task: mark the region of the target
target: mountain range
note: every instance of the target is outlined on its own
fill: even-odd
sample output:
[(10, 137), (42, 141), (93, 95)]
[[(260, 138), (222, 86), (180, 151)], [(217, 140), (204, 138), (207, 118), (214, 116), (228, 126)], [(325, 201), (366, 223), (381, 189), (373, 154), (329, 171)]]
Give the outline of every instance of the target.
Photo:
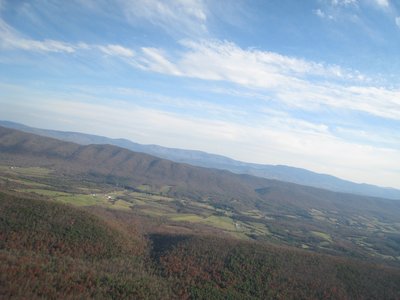
[(210, 200), (214, 203), (239, 211), (257, 209), (268, 212), (287, 210), (298, 214), (311, 208), (334, 211), (340, 211), (343, 215), (365, 213), (369, 215), (372, 211), (377, 216), (383, 214), (394, 223), (400, 212), (400, 202), (396, 201), (336, 192), (243, 174), (236, 174), (228, 171), (194, 166), (163, 159), (143, 153), (131, 151), (121, 147), (110, 145), (81, 145), (41, 136), (3, 127), (0, 127), (0, 162), (5, 162), (10, 165), (41, 167), (53, 169), (59, 174), (85, 178), (89, 176), (91, 180), (105, 180), (110, 183), (134, 189), (143, 184), (157, 188), (168, 187), (168, 195), (174, 197), (185, 197), (199, 201)]
[(223, 233), (261, 241), (266, 241), (309, 249), (334, 255), (345, 255), (373, 261), (383, 259), (393, 264), (399, 264), (400, 239), (399, 235), (400, 201), (338, 192), (245, 174), (236, 174), (230, 171), (195, 166), (179, 163), (112, 145), (97, 144), (83, 145), (42, 136), (0, 126), (0, 184), (6, 192), (23, 193), (24, 197), (34, 194), (47, 196), (54, 200), (63, 201), (76, 205), (107, 205), (112, 207), (116, 202), (135, 214), (149, 216), (164, 226), (176, 228), (188, 221), (196, 232), (208, 224), (211, 233), (218, 227)]
[(250, 163), (238, 161), (224, 156), (206, 153), (207, 152), (163, 147), (158, 145), (145, 145), (133, 142), (126, 139), (116, 139), (95, 135), (73, 132), (68, 132), (36, 128), (13, 122), (5, 121), (0, 121), (0, 126), (11, 128), (43, 136), (50, 137), (83, 145), (98, 144), (107, 144), (121, 147), (126, 149), (151, 155), (176, 162), (189, 164), (195, 166), (225, 170), (238, 174), (246, 174), (269, 179), (273, 179), (340, 192), (392, 199), (400, 200), (400, 190), (392, 188), (383, 187), (367, 184), (356, 183), (325, 174), (321, 174), (304, 169), (282, 165), (270, 165)]

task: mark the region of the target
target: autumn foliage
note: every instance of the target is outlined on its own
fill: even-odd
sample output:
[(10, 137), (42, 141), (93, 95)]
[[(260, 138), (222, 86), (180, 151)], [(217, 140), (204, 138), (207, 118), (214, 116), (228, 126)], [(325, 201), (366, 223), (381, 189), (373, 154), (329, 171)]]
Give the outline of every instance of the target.
[(137, 229), (140, 225), (132, 215), (84, 210), (40, 199), (25, 199), (0, 193), (0, 298), (5, 299), (62, 299), (170, 299), (400, 299), (400, 270), (352, 260), (259, 243), (242, 241), (214, 236), (153, 234)]

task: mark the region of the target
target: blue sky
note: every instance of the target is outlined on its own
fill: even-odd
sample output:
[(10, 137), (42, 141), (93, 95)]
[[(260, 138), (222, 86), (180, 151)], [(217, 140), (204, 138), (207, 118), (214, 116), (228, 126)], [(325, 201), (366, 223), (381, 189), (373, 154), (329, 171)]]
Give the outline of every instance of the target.
[(207, 151), (250, 162), (289, 165), (338, 176), (350, 180), (400, 188), (400, 0), (265, 0), (255, 1), (159, 0), (57, 0), (0, 0), (0, 119), (14, 121), (37, 127), (84, 132), (114, 137), (123, 137), (141, 143)]

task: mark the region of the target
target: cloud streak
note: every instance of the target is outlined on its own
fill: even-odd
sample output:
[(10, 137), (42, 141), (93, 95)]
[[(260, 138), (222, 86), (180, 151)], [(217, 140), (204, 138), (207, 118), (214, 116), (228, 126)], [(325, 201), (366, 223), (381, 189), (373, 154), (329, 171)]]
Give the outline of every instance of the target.
[(130, 1), (124, 0), (119, 0), (118, 3), (119, 3), (126, 18), (130, 21), (136, 23), (141, 20), (145, 20), (171, 34), (174, 35), (178, 32), (181, 34), (194, 35), (196, 36), (207, 33), (207, 28), (206, 24), (207, 20), (206, 6), (202, 0), (134, 0)]
[(39, 41), (31, 39), (24, 38), (20, 36), (16, 31), (2, 20), (0, 18), (0, 44), (2, 48), (9, 49), (19, 49), (28, 51), (43, 52), (56, 52), (60, 53), (62, 52), (69, 53), (74, 53), (77, 47), (72, 44), (54, 40), (49, 40)]
[(134, 57), (135, 54), (134, 51), (128, 48), (124, 47), (120, 45), (112, 44), (108, 44), (110, 45), (102, 46), (98, 46), (98, 49), (107, 55), (114, 56), (132, 58), (130, 57)]
[(383, 8), (388, 8), (389, 6), (389, 0), (374, 0), (377, 5)]
[(91, 45), (83, 42), (77, 43), (69, 43), (61, 41), (46, 39), (41, 41), (23, 37), (21, 34), (6, 23), (0, 19), (0, 48), (12, 50), (15, 49), (33, 52), (45, 53), (47, 52), (72, 54), (81, 51), (90, 51), (97, 50), (106, 55), (124, 58), (131, 58), (135, 56), (135, 52), (131, 49), (117, 44), (97, 45)]
[(319, 110), (327, 107), (365, 112), (380, 117), (400, 120), (400, 90), (365, 85), (365, 76), (356, 71), (347, 70), (335, 65), (330, 65), (282, 55), (277, 53), (252, 49), (243, 49), (231, 42), (212, 40), (204, 40), (200, 42), (185, 40), (181, 42), (181, 51), (169, 53), (162, 49), (145, 47), (135, 50), (117, 44), (99, 45), (93, 45), (82, 43), (75, 44), (52, 40), (39, 41), (25, 38), (4, 22), (0, 20), (0, 27), (1, 47), (7, 49), (17, 49), (36, 52), (47, 52), (72, 54), (78, 51), (98, 51), (109, 56), (120, 58), (125, 60), (132, 66), (147, 72), (152, 72), (181, 77), (195, 78), (210, 81), (217, 81), (233, 83), (248, 89), (260, 89), (269, 94), (271, 98), (290, 106), (308, 110)]
[(365, 85), (365, 77), (360, 73), (343, 69), (338, 66), (331, 66), (286, 56), (271, 52), (243, 49), (230, 42), (207, 41), (200, 43), (186, 41), (182, 43), (186, 49), (179, 55), (169, 59), (161, 49), (147, 48), (142, 48), (141, 57), (138, 61), (140, 68), (144, 70), (170, 75), (197, 78), (205, 80), (230, 82), (251, 89), (261, 89), (272, 94), (276, 101), (280, 101), (289, 105), (307, 110), (316, 110), (328, 107), (359, 111), (385, 118), (400, 120), (400, 90)]

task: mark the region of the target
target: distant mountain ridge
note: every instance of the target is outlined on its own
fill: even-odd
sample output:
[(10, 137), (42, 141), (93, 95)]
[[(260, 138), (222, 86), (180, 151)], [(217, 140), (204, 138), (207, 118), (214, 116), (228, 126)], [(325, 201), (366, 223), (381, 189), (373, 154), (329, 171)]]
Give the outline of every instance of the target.
[(42, 136), (0, 126), (0, 162), (10, 165), (30, 167), (42, 167), (54, 170), (58, 175), (104, 182), (115, 184), (131, 189), (144, 185), (152, 186), (157, 188), (168, 187), (167, 195), (171, 197), (186, 198), (201, 201), (210, 201), (215, 204), (230, 207), (237, 211), (248, 211), (255, 209), (271, 213), (284, 210), (293, 214), (306, 213), (312, 208), (324, 211), (339, 211), (343, 214), (358, 214), (362, 211), (367, 213), (372, 212), (378, 216), (383, 213), (388, 220), (398, 220), (400, 209), (400, 201), (391, 200), (336, 192), (243, 174), (236, 174), (229, 171), (195, 166), (179, 163), (112, 145), (97, 144), (83, 145)]
[(144, 145), (125, 139), (114, 139), (101, 136), (74, 132), (68, 132), (35, 128), (14, 122), (4, 121), (0, 121), (0, 126), (14, 129), (84, 145), (95, 144), (108, 144), (117, 146), (137, 152), (141, 152), (165, 159), (180, 163), (185, 163), (196, 166), (226, 170), (238, 174), (246, 174), (269, 179), (273, 179), (309, 186), (325, 189), (333, 191), (400, 200), (400, 190), (367, 184), (362, 184), (356, 183), (325, 174), (321, 174), (304, 169), (282, 165), (268, 165), (249, 163), (237, 161), (224, 156), (212, 154), (200, 151), (169, 148), (156, 145)]

